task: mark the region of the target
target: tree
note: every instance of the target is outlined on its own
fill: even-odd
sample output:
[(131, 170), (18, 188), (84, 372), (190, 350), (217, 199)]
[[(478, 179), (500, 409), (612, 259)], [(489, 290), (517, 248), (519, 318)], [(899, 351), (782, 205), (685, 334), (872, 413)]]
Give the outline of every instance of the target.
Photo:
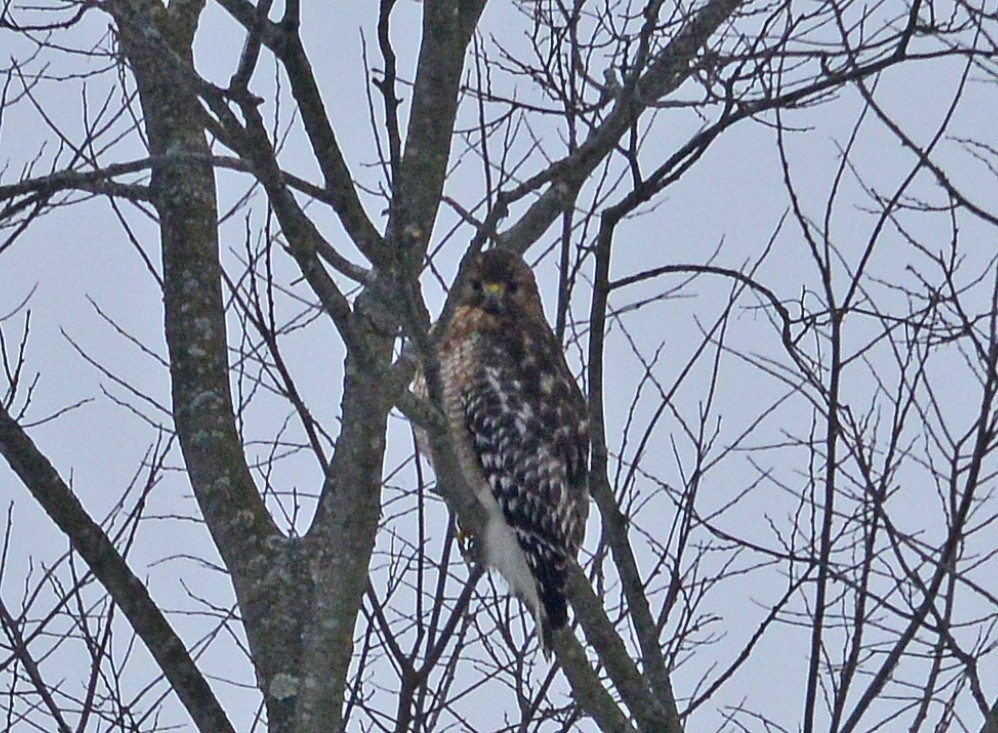
[[(301, 2), (65, 1), (48, 7), (4, 5), (0, 30), (14, 52), (4, 72), (0, 258), (33, 249), (48, 221), (79, 234), (94, 211), (112, 214), (146, 272), (145, 280), (103, 283), (125, 298), (94, 302), (92, 318), (121, 340), (110, 349), (80, 330), (66, 333), (77, 357), (70, 366), (35, 349), (49, 337), (33, 318), (51, 289), (5, 273), (0, 302), (5, 389), (0, 406), (0, 450), (18, 482), (49, 517), (45, 536), (69, 541), (61, 555), (30, 541), (23, 490), (9, 508), (0, 607), (8, 729), (153, 730), (181, 723), (205, 731), (502, 730), (996, 730), (998, 696), (986, 672), (995, 659), (995, 457), (998, 422), (998, 274), (994, 242), (996, 19), (992, 8), (968, 3), (661, 3), (382, 1), (343, 21)], [(528, 254), (546, 284), (552, 317), (588, 394), (594, 432), (590, 537), (569, 589), (577, 627), (554, 636), (555, 664), (543, 662), (519, 606), (463, 555), (460, 528), (473, 536), (481, 513), (456, 471), (440, 418), (430, 311), (446, 320), (456, 263), (488, 244)], [(73, 480), (73, 444), (99, 443), (104, 413), (149, 445), (117, 499), (91, 496), (103, 477)], [(71, 381), (86, 364), (100, 376), (102, 399), (51, 403), (52, 382)], [(130, 323), (129, 302), (162, 298), (162, 336)], [(438, 457), (432, 479), (414, 452), (408, 420), (428, 430)], [(355, 80), (329, 60), (349, 45), (358, 25), (363, 69)], [(417, 399), (408, 389), (417, 361), (427, 369), (431, 400)], [(162, 599), (179, 586), (188, 591), (175, 610)], [(121, 356), (121, 342), (142, 356), (137, 367)], [(181, 494), (188, 485), (198, 509), (188, 512)], [(112, 441), (105, 466), (123, 462)]]

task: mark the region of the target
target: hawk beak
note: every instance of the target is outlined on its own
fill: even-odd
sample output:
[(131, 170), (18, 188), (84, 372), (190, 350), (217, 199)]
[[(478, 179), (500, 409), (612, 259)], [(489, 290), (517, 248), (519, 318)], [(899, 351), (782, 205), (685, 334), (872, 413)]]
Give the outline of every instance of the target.
[(483, 283), (484, 309), (489, 312), (495, 314), (501, 310), (504, 291), (503, 285), (499, 283)]

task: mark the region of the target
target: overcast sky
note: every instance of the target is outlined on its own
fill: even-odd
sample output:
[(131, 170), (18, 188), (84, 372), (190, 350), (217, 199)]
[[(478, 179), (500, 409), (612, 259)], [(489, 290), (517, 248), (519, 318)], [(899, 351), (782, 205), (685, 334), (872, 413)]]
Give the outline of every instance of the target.
[[(142, 472), (141, 460), (160, 437), (148, 421), (168, 422), (154, 404), (169, 405), (161, 297), (154, 279), (106, 199), (99, 199), (59, 210), (35, 222), (22, 238), (0, 254), (0, 318), (30, 295), (31, 322), (27, 371), (38, 376), (27, 421), (37, 422), (70, 406), (75, 408), (30, 432), (95, 518), (104, 519)], [(820, 285), (797, 225), (783, 218), (789, 207), (773, 127), (749, 120), (724, 133), (699, 163), (643, 214), (621, 227), (612, 272), (616, 278), (662, 263), (714, 264), (737, 269), (752, 267), (770, 238), (776, 242), (755, 275), (782, 298), (795, 299)], [(149, 497), (149, 521), (143, 523), (129, 561), (165, 607), (178, 612), (204, 608), (199, 597), (225, 608), (231, 603), (231, 590), (221, 574), (190, 558), (216, 560), (174, 449), (167, 461), (172, 469)], [(699, 284), (627, 315), (610, 327), (607, 405), (613, 452), (634, 450), (620, 441), (643, 370), (630, 343), (647, 356), (663, 348), (654, 372), (664, 385), (676, 378), (725, 302), (729, 285)], [(380, 181), (364, 89), (363, 40), (377, 65), (374, 3), (305, 4), (306, 41), (348, 162), (360, 182), (373, 188)], [(866, 244), (876, 219), (864, 187), (890, 194), (916, 161), (872, 116), (861, 127), (829, 221), (831, 238), (842, 254), (842, 276)], [(857, 92), (845, 89), (825, 105), (786, 114), (790, 171), (805, 212), (820, 223), (841, 155), (862, 106)], [(690, 721), (688, 731), (722, 728), (724, 707), (747, 704), (795, 730), (800, 716), (808, 631), (788, 629), (763, 643), (753, 668), (767, 674), (742, 675)], [(703, 489), (705, 506), (723, 506), (761, 470), (773, 471), (773, 485), (753, 492), (721, 520), (727, 530), (761, 543), (774, 542), (769, 520), (785, 521), (795, 502), (776, 486), (805, 486), (809, 467), (792, 452), (759, 452), (755, 468), (734, 456), (715, 469)], [(731, 581), (716, 609), (717, 653), (690, 656), (673, 674), (677, 695), (685, 698), (717, 658), (730, 658), (787, 583), (776, 571)], [(892, 71), (880, 78), (877, 97), (917, 142), (927, 142), (936, 132), (964, 69), (955, 60)], [(993, 173), (963, 150), (960, 138), (993, 140), (998, 101), (995, 84), (970, 83), (935, 154), (959, 186), (990, 211), (998, 209)], [(18, 602), (22, 575), (57, 559), (67, 546), (5, 465), (0, 465), (0, 499), (13, 506), (14, 531), (1, 589), (8, 604)], [(285, 348), (310, 407), (332, 431), (336, 425), (342, 354), (332, 326), (321, 320), (288, 338)], [(727, 354), (711, 416), (720, 444), (736, 439), (788, 386)], [(0, 184), (11, 183), (33, 159), (36, 175), (47, 170), (58, 145), (33, 106), (25, 101), (5, 111), (0, 136)], [(78, 132), (83, 98), (92, 114), (108, 95), (113, 74), (87, 83), (75, 78), (41, 83), (32, 93), (48, 115), (72, 135)], [(225, 84), (243, 41), (235, 26), (215, 5), (208, 5), (196, 49), (196, 66), (208, 79)], [(681, 485), (690, 448), (679, 423), (667, 416), (652, 435), (643, 467), (671, 485)], [(727, 329), (730, 348), (778, 358), (780, 345), (764, 313), (739, 307)], [(926, 263), (896, 230), (882, 232), (869, 271), (893, 282), (913, 283), (906, 270)], [(661, 110), (643, 143), (649, 161), (661, 159), (703, 124), (691, 111)], [(258, 191), (251, 204), (221, 225), (228, 271), (237, 273), (248, 235), (253, 242), (265, 220)], [(960, 233), (967, 276), (987, 269), (996, 249), (994, 230), (971, 218), (960, 218)], [(402, 0), (396, 12), (394, 37), (401, 78), (412, 78), (421, 4)], [(315, 461), (303, 455), (278, 462), (272, 480), (284, 489), (314, 495), (322, 478)], [(206, 672), (252, 687), (250, 666), (232, 667), (236, 646), (223, 634), (200, 660)], [(754, 445), (761, 446), (788, 433), (807, 434), (810, 412), (791, 403), (761, 423)], [(940, 522), (934, 488), (913, 474), (907, 522), (928, 531)], [(246, 415), (245, 437), (252, 441), (271, 437), (287, 411), (263, 397)], [(938, 382), (948, 410), (975, 403), (979, 393), (954, 351), (952, 373), (965, 376)], [(236, 726), (247, 731), (257, 703), (254, 691), (215, 681)], [(147, 258), (159, 268), (157, 228), (140, 210), (122, 203), (126, 220)], [(692, 415), (703, 405), (711, 374), (706, 363), (675, 396), (675, 410)], [(447, 193), (472, 206), (481, 196), (481, 178), (470, 163), (449, 179)], [(523, 18), (493, 2), (482, 26), (517, 43)], [(297, 131), (289, 137), (283, 161), (290, 170), (316, 181), (316, 169)], [(393, 419), (386, 473), (406, 461), (412, 449), (406, 423)], [(949, 245), (947, 216), (919, 216), (917, 234), (939, 250)], [(612, 303), (620, 309), (679, 284), (663, 279), (622, 291)], [(177, 613), (173, 618), (191, 644), (213, 629), (213, 619)], [(553, 256), (537, 265), (548, 315), (553, 320), (556, 291)], [(224, 210), (246, 192), (247, 178), (224, 172), (218, 175)], [(449, 241), (437, 264), (449, 279), (470, 233), (466, 229)], [(642, 510), (646, 530), (671, 527), (670, 503), (661, 499)], [(107, 18), (94, 12), (72, 40), (81, 47), (106, 34)], [(469, 717), (487, 731), (497, 711), (472, 694), (465, 704)], [(316, 216), (330, 240), (357, 260), (332, 216), (325, 211)], [(131, 136), (106, 156), (110, 162), (140, 157), (145, 153)], [(80, 59), (53, 54), (50, 75), (60, 77), (79, 69)], [(930, 177), (923, 175), (910, 193), (937, 204), (942, 198)], [(632, 412), (641, 427), (658, 406), (654, 395), (645, 393)], [(847, 397), (861, 404), (874, 384), (870, 375), (851, 381)], [(277, 280), (304, 295), (291, 263), (281, 260)], [(265, 62), (252, 88), (264, 96), (273, 88), (272, 66)], [(29, 48), (4, 32), (4, 55), (26, 60)], [(8, 346), (19, 337), (24, 310), (2, 323)], [(425, 278), (430, 307), (439, 307), (444, 293), (433, 278)], [(858, 347), (877, 327), (851, 329), (847, 343)], [(143, 652), (134, 653), (136, 686), (148, 676)], [(435, 234), (439, 239), (453, 226), (454, 214), (443, 210)], [(366, 196), (369, 214), (381, 222), (378, 199)], [(986, 673), (989, 700), (998, 694), (998, 679)], [(116, 382), (119, 377), (151, 400), (143, 401)], [(879, 302), (901, 304), (904, 299), (883, 290)], [(971, 700), (960, 698), (968, 721), (976, 720)], [(573, 315), (583, 320), (587, 303), (579, 298)], [(986, 289), (968, 296), (986, 308)], [(250, 457), (266, 455), (266, 446), (250, 445)], [(569, 350), (573, 368), (581, 370), (578, 350)], [(647, 496), (655, 487), (639, 482), (638, 495)], [(546, 247), (537, 245), (527, 256), (532, 262)], [(285, 317), (299, 307), (285, 300)]]

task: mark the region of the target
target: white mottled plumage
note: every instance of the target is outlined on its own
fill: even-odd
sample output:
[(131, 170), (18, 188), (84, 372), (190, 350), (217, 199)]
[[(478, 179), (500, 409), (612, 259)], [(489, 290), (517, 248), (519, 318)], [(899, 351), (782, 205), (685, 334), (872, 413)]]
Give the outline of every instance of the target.
[(490, 517), (480, 541), (484, 563), (502, 573), (514, 594), (522, 599), (536, 620), (544, 638), (567, 622), (567, 608), (564, 594), (568, 563), (574, 562), (583, 538), (588, 506), (587, 473), (589, 442), (586, 403), (564, 360), (561, 347), (546, 321), (532, 272), (518, 256), (493, 249), (473, 260), (465, 289), (459, 296), (459, 304), (441, 340), (439, 352), (445, 411), (463, 474)]
[(506, 581), (512, 593), (523, 601), (532, 614), (539, 629), (543, 629), (546, 617), (539, 595), (538, 584), (527, 563), (526, 558), (514, 531), (506, 522), (498, 502), (491, 495), (485, 499), (479, 496), (488, 511), (488, 520), (483, 539), (483, 553), (485, 564), (498, 571)]

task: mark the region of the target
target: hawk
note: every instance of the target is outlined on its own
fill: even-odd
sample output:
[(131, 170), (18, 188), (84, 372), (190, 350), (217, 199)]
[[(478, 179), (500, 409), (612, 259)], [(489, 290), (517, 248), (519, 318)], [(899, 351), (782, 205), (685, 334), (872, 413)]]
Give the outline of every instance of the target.
[(463, 476), (485, 508), (488, 519), (482, 535), (476, 539), (486, 566), (498, 570), (535, 618), (544, 652), (548, 653), (551, 632), (567, 625), (566, 583), (569, 564), (574, 562), (583, 539), (588, 509), (589, 426), (586, 402), (565, 360), (562, 348), (545, 319), (534, 273), (519, 256), (495, 248), (475, 257), (458, 299), (456, 309), (438, 344), (444, 411)]

